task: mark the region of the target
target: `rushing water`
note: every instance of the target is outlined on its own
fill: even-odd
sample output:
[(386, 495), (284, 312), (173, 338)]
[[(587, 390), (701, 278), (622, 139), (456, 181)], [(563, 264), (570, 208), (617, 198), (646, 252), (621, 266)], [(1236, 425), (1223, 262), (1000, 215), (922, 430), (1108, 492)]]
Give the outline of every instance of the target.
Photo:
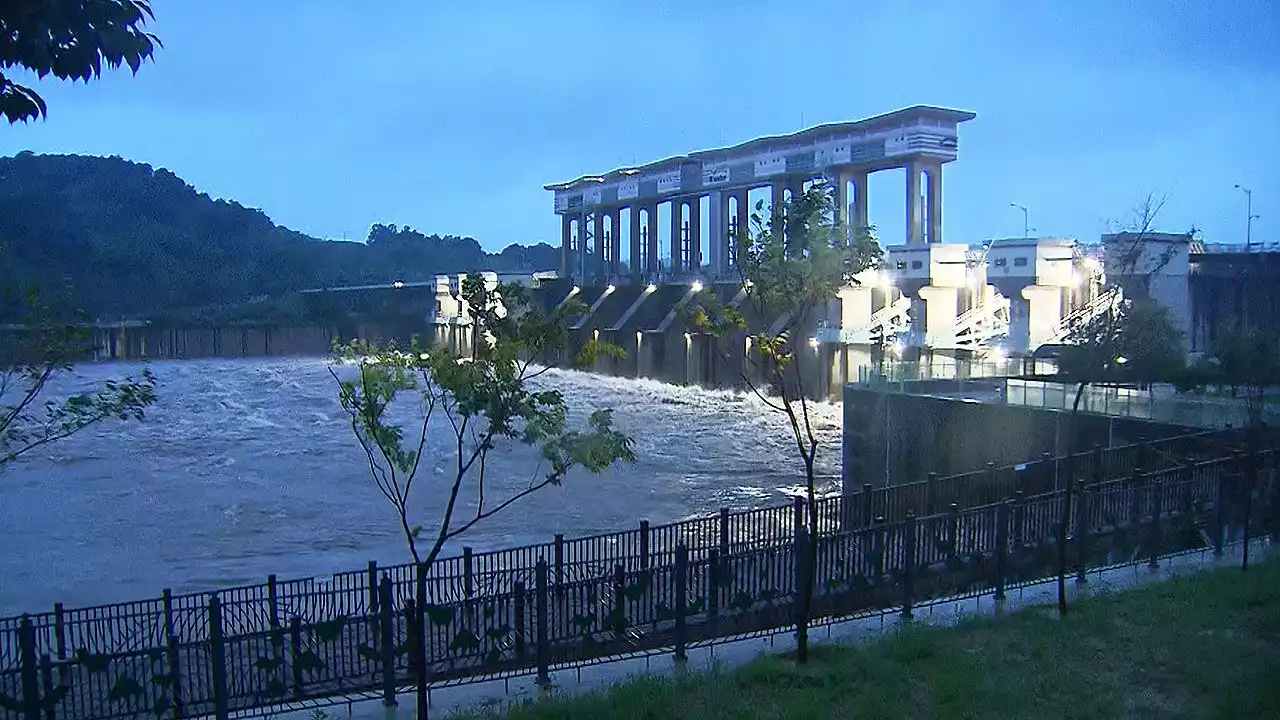
[[(180, 593), (262, 581), (272, 572), (284, 579), (361, 568), (371, 559), (385, 564), (409, 560), (393, 511), (371, 481), (367, 463), (336, 400), (335, 383), (323, 359), (259, 361), (182, 361), (150, 365), (160, 382), (159, 399), (144, 423), (101, 424), (0, 471), (0, 615), (45, 609), (58, 601), (77, 606), (157, 596), (164, 586)], [(740, 509), (780, 503), (799, 489), (803, 472), (784, 419), (752, 396), (554, 370), (543, 377), (564, 392), (578, 419), (597, 407), (614, 407), (616, 424), (635, 439), (638, 462), (597, 476), (576, 470), (562, 486), (542, 490), (474, 528), (464, 539), (476, 551), (549, 540), (557, 531), (571, 537), (632, 527), (641, 517), (657, 524), (715, 511), (721, 507)], [(432, 435), (426, 469), (414, 491), (420, 519), (429, 527), (442, 509), (441, 488), (456, 457), (447, 444), (455, 439), (447, 425)], [(490, 501), (520, 488), (536, 471), (536, 457), (528, 448), (506, 445), (495, 451), (485, 485)], [(822, 442), (819, 473), (839, 474), (839, 408), (819, 404), (813, 417)], [(140, 365), (94, 365), (77, 368), (53, 389), (60, 392), (140, 369)], [(411, 420), (417, 408), (405, 406), (400, 412)]]

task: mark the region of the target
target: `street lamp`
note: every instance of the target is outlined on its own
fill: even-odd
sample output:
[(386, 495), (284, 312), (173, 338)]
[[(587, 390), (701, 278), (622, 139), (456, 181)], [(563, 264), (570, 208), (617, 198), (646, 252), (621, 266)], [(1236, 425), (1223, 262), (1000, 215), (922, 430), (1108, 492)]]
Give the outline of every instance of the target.
[(1251, 249), (1251, 228), (1252, 220), (1261, 216), (1252, 213), (1251, 204), (1252, 193), (1250, 189), (1242, 186), (1236, 183), (1235, 188), (1243, 191), (1246, 195), (1246, 212), (1247, 216), (1246, 231), (1246, 253)]
[(1010, 206), (1021, 210), (1024, 215), (1024, 233), (1023, 238), (1025, 239), (1029, 237), (1029, 218), (1028, 209), (1024, 206), (1017, 203), (1012, 203), (1011, 201)]

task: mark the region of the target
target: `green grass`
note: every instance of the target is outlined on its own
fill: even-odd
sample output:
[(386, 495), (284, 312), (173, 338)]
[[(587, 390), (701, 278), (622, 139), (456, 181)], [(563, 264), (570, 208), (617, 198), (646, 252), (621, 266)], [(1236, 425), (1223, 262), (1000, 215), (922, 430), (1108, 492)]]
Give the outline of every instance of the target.
[[(643, 677), (597, 693), (557, 697), (512, 708), (509, 720), (564, 718), (1004, 718), (1280, 718), (1280, 561), (1267, 561), (1242, 574), (1238, 569), (1222, 569), (1137, 590), (1083, 599), (1060, 621), (1054, 609), (1031, 609), (997, 618), (978, 618), (949, 629), (917, 625), (894, 631), (882, 641), (865, 645), (819, 645), (806, 667), (772, 655), (733, 670), (676, 677)], [(491, 718), (495, 715), (481, 713), (460, 718)]]

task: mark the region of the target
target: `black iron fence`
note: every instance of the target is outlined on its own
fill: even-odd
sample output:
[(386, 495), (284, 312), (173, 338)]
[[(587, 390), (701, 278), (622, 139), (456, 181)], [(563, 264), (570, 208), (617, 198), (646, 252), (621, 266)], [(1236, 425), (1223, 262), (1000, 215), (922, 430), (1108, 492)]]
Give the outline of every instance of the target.
[(1073, 573), (1193, 549), (1222, 547), (1249, 534), (1277, 531), (1276, 455), (1270, 449), (1243, 456), (1244, 437), (1238, 432), (1220, 431), (1001, 468), (824, 498), (817, 505), (818, 561), (811, 581), (795, 558), (805, 547), (810, 518), (804, 503), (717, 515), (629, 531), (487, 553), (465, 552), (418, 574), (413, 566), (369, 567), (323, 579), (279, 581), (272, 576), (266, 584), (89, 608), (64, 608), (0, 620), (0, 718), (93, 720), (150, 714), (157, 718), (247, 714), (332, 697), (392, 696), (421, 676), (434, 683), (487, 679), (632, 653), (687, 646), (728, 636), (780, 630), (796, 623), (798, 589), (811, 582), (815, 590), (812, 618), (822, 621), (935, 601), (1004, 590), (1057, 573), (1059, 532), (1069, 485), (1076, 497), (1067, 524), (1067, 561)]

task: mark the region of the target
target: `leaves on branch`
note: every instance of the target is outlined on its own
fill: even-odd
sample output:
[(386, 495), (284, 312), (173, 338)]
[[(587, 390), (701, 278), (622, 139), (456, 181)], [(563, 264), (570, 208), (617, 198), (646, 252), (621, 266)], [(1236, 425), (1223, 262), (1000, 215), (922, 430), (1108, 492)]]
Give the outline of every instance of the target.
[[(333, 368), (340, 401), (366, 457), (375, 484), (400, 515), (404, 536), (415, 561), (431, 566), (446, 541), (542, 487), (559, 484), (576, 467), (598, 474), (620, 461), (632, 462), (635, 458), (632, 440), (613, 427), (610, 410), (596, 410), (582, 428), (570, 427), (568, 406), (559, 390), (538, 388), (533, 381), (551, 367), (591, 362), (600, 355), (621, 353), (618, 348), (594, 341), (574, 352), (567, 326), (586, 309), (571, 302), (546, 315), (535, 307), (527, 288), (516, 285), (488, 286), (481, 277), (468, 277), (460, 295), (475, 321), (458, 329), (470, 334), (471, 353), (463, 357), (444, 347), (428, 347), (415, 340), (406, 348), (357, 341), (334, 346), (337, 360), (356, 369), (355, 377), (344, 378)], [(410, 522), (412, 486), (422, 473), (423, 454), (432, 451), (426, 440), (431, 429), (447, 428), (455, 440), (445, 455), (428, 460), (432, 469), (447, 465), (446, 484), (436, 489), (447, 494), (446, 507), (435, 532)], [(534, 475), (525, 489), (495, 500), (484, 495), (487, 454), (504, 441), (536, 447), (545, 469)], [(418, 398), (424, 413), (411, 432), (388, 416), (390, 406), (407, 396)], [(456, 504), (464, 488), (475, 496), (475, 513), (466, 518), (455, 517)], [(416, 544), (427, 536), (432, 545), (424, 559)]]
[[(61, 80), (87, 81), (101, 76), (104, 66), (113, 69), (126, 64), (135, 74), (161, 44), (158, 38), (144, 29), (148, 21), (155, 20), (150, 4), (145, 0), (83, 0), (69, 1), (14, 0), (0, 4), (0, 69), (23, 68), (42, 78), (51, 75)], [(0, 112), (11, 124), (39, 119), (48, 115), (45, 101), (32, 89), (18, 84), (0, 72)]]
[(15, 318), (21, 330), (13, 330), (0, 347), (0, 470), (24, 454), (72, 435), (90, 426), (106, 420), (144, 420), (146, 408), (155, 401), (156, 378), (148, 370), (143, 370), (138, 376), (106, 381), (95, 391), (77, 393), (61, 399), (41, 400), (52, 378), (71, 369), (73, 363), (83, 357), (89, 341), (89, 331), (42, 298), (33, 287), (22, 291), (10, 287), (0, 299), (0, 315)]

